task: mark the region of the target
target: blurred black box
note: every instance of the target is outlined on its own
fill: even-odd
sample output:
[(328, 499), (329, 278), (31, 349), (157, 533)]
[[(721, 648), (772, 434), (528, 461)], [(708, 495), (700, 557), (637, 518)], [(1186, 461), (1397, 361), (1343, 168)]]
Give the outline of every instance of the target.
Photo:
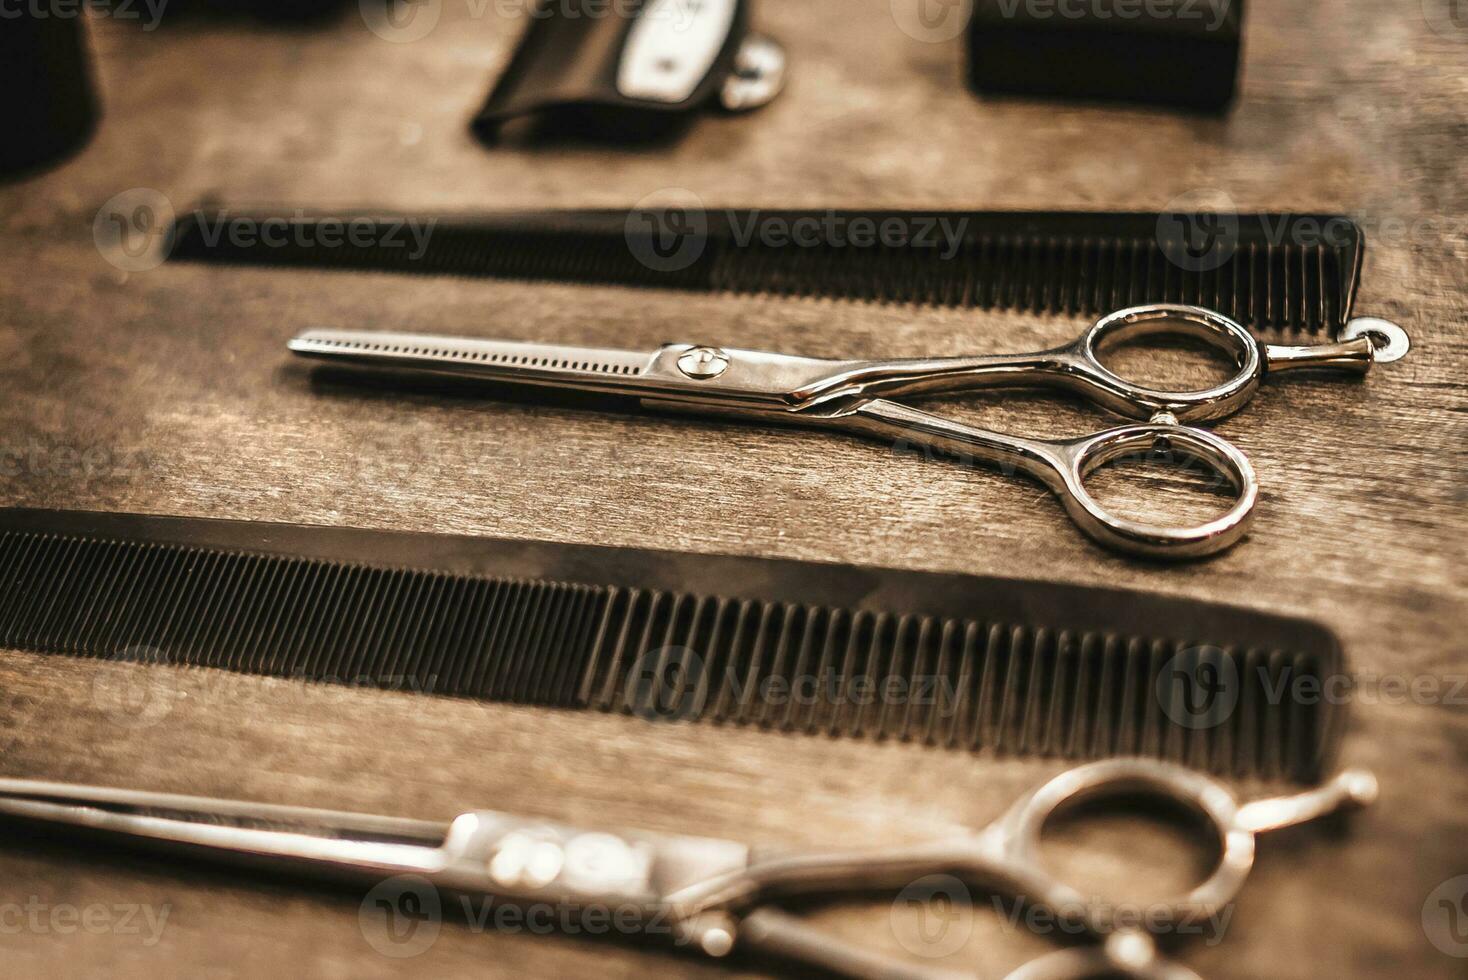
[(53, 12), (40, 5), (17, 5), (10, 13), (0, 11), (0, 114), (0, 174), (25, 173), (60, 160), (83, 145), (93, 132), (98, 109), (94, 95), (83, 3)]
[(972, 88), (984, 94), (1011, 94), (1152, 104), (1209, 112), (1224, 112), (1234, 97), (1241, 50), (1243, 0), (975, 0), (969, 28), (969, 75)]

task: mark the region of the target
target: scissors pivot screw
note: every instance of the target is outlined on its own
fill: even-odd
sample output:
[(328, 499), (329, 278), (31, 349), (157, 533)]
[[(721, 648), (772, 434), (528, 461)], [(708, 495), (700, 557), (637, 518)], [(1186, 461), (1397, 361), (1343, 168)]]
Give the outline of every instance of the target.
[(729, 355), (721, 349), (704, 346), (691, 348), (680, 356), (677, 362), (679, 369), (686, 375), (692, 378), (701, 380), (714, 378), (720, 375), (727, 369), (729, 362)]
[(1132, 930), (1120, 930), (1107, 937), (1104, 944), (1105, 952), (1110, 960), (1117, 965), (1133, 971), (1142, 971), (1154, 963), (1157, 957), (1157, 947), (1149, 935)]

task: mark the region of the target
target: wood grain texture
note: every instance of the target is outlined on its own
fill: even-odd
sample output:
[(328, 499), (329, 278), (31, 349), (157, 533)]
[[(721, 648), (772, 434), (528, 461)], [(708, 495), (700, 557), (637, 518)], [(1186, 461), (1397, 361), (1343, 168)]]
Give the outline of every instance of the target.
[[(1371, 678), (1452, 679), (1467, 674), (1464, 455), (1468, 38), (1434, 34), (1416, 1), (1252, 4), (1241, 102), (1227, 119), (974, 98), (961, 86), (959, 46), (918, 42), (896, 29), (887, 0), (765, 4), (759, 23), (788, 46), (794, 75), (784, 98), (753, 117), (704, 119), (672, 147), (637, 153), (587, 145), (481, 148), (465, 124), (511, 51), (520, 26), (488, 7), (445, 1), (438, 30), (414, 44), (390, 44), (367, 32), (353, 7), (337, 26), (288, 31), (204, 21), (147, 34), (115, 22), (95, 23), (107, 118), (89, 150), (50, 174), (0, 188), (0, 436), (3, 503), (367, 526), (842, 561), (1140, 587), (1313, 616), (1336, 628), (1363, 683), (1344, 757), (1381, 774), (1384, 799), (1338, 835), (1314, 830), (1267, 842), (1223, 944), (1182, 946), (1181, 958), (1210, 978), (1463, 975), (1423, 934), (1422, 905), (1439, 881), (1468, 872), (1468, 708), (1443, 696), (1405, 704)], [(1414, 336), (1413, 355), (1359, 383), (1281, 380), (1220, 430), (1252, 456), (1265, 490), (1252, 538), (1219, 559), (1170, 569), (1126, 561), (1090, 546), (1041, 488), (822, 435), (598, 413), (541, 404), (319, 386), (285, 358), (283, 341), (306, 325), (421, 329), (621, 347), (686, 338), (844, 357), (1018, 350), (1071, 337), (1081, 324), (1033, 317), (498, 282), (176, 266), (126, 274), (103, 260), (92, 239), (93, 216), (115, 193), (151, 187), (181, 210), (198, 200), (418, 209), (627, 205), (676, 186), (715, 206), (1160, 209), (1179, 195), (1205, 193), (1243, 209), (1351, 212), (1363, 221), (1370, 246), (1358, 311), (1399, 320)], [(1061, 764), (518, 709), (11, 653), (0, 657), (0, 773), (437, 818), (474, 806), (775, 843), (851, 844), (908, 839), (983, 821)], [(0, 948), (18, 976), (505, 976), (733, 976), (739, 972), (644, 946), (446, 928), (429, 952), (402, 962), (373, 953), (357, 926), (357, 899), (130, 859), (27, 846), (0, 848), (0, 903), (146, 903), (172, 910), (161, 938), (0, 930)], [(997, 428), (1046, 434), (1087, 432), (1101, 417), (1064, 400), (1000, 396), (942, 405)], [(985, 913), (955, 960), (996, 977), (1047, 945)], [(1129, 892), (1188, 868), (1197, 855), (1160, 853), (1099, 827), (1118, 855), (1093, 867)], [(851, 939), (896, 950), (885, 903), (815, 910), (814, 917)]]

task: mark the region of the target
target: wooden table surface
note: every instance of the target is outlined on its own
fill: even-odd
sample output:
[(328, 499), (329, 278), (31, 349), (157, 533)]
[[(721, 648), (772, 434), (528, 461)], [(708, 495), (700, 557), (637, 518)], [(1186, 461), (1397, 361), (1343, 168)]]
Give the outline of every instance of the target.
[[(77, 158), (47, 174), (0, 188), (0, 439), (4, 504), (322, 523), (840, 561), (1138, 587), (1320, 618), (1341, 635), (1360, 685), (1343, 759), (1378, 771), (1383, 798), (1337, 833), (1315, 828), (1267, 842), (1223, 942), (1183, 945), (1182, 960), (1209, 977), (1463, 976), (1464, 963), (1433, 947), (1423, 927), (1435, 887), (1468, 871), (1468, 698), (1455, 682), (1465, 675), (1464, 314), (1468, 257), (1468, 32), (1453, 33), (1437, 0), (1251, 4), (1241, 102), (1227, 119), (976, 98), (961, 86), (959, 42), (927, 43), (898, 30), (888, 0), (764, 3), (757, 20), (789, 48), (790, 90), (756, 116), (704, 118), (676, 145), (640, 152), (585, 145), (481, 147), (465, 125), (510, 54), (522, 22), (489, 6), (445, 0), (437, 29), (414, 43), (388, 43), (365, 29), (353, 4), (338, 23), (290, 30), (198, 19), (151, 31), (93, 17), (106, 115), (94, 142)], [(1370, 243), (1358, 311), (1402, 322), (1415, 350), (1358, 384), (1324, 380), (1275, 384), (1220, 430), (1252, 456), (1264, 489), (1252, 537), (1220, 559), (1172, 568), (1134, 563), (1089, 545), (1041, 488), (825, 436), (495, 401), (316, 391), (284, 355), (283, 341), (305, 325), (426, 329), (620, 347), (691, 336), (837, 357), (1015, 350), (1068, 338), (1081, 324), (1060, 319), (555, 285), (173, 265), (123, 272), (94, 245), (93, 218), (119, 192), (159, 194), (181, 210), (198, 200), (445, 210), (541, 206), (625, 206), (676, 186), (715, 206), (1160, 209), (1179, 196), (1250, 210), (1342, 211), (1359, 217)], [(496, 706), (6, 652), (0, 659), (0, 773), (442, 819), (470, 806), (774, 843), (845, 845), (913, 839), (986, 820), (1060, 763)], [(14, 976), (644, 976), (761, 976), (759, 964), (716, 965), (643, 945), (446, 926), (431, 948), (408, 960), (378, 955), (364, 938), (355, 897), (132, 858), (21, 844), (0, 849), (0, 947)], [(1183, 881), (1200, 859), (1167, 827), (1116, 819), (1087, 824), (1081, 840), (1105, 848), (1089, 862), (1061, 842), (1054, 858), (1128, 896)], [(1101, 417), (1063, 400), (1009, 397), (951, 406), (1003, 429), (1080, 433)], [(969, 943), (950, 960), (996, 977), (1048, 945), (980, 905)], [(899, 951), (886, 899), (819, 908), (811, 916), (851, 940)], [(60, 907), (141, 907), (132, 928), (68, 928)], [(1403, 700), (1390, 678), (1440, 687)]]

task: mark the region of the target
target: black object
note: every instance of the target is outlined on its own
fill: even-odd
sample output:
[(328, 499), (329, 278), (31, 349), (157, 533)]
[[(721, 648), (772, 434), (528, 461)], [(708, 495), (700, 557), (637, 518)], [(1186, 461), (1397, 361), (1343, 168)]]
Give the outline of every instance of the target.
[(78, 3), (67, 12), (19, 5), (0, 22), (0, 151), (0, 172), (11, 173), (23, 172), (59, 161), (83, 145), (94, 130), (97, 113), (85, 27), (84, 4)]
[(173, 228), (172, 258), (179, 260), (621, 284), (635, 286), (1094, 315), (1141, 303), (1192, 303), (1216, 310), (1258, 330), (1335, 334), (1351, 315), (1365, 249), (1363, 233), (1351, 219), (1339, 215), (1202, 213), (772, 211), (736, 209), (701, 212), (641, 210), (507, 212), (476, 215), (396, 215), (380, 212), (313, 213), (296, 210), (209, 208), (182, 215)]
[(749, 34), (748, 0), (625, 0), (617, 3), (540, 0), (531, 9), (529, 26), (510, 63), (475, 120), (474, 129), (484, 138), (495, 138), (508, 120), (535, 115), (552, 125), (572, 123), (579, 132), (616, 138), (658, 135), (687, 122), (695, 112), (717, 103), (732, 111), (754, 108), (774, 98), (783, 83), (784, 51), (770, 39)]
[(1328, 768), (1343, 710), (1324, 698), (1299, 697), (1342, 669), (1342, 653), (1331, 631), (1307, 621), (1161, 595), (1028, 581), (760, 559), (312, 526), (37, 510), (0, 512), (0, 647), (77, 656), (158, 662), (570, 709), (616, 710), (662, 719), (751, 724), (782, 731), (908, 740), (952, 748), (1077, 757), (1145, 754), (1217, 771), (1312, 781)]
[(1241, 49), (1244, 0), (976, 0), (969, 29), (969, 79), (978, 92), (1134, 102), (1222, 113), (1234, 99)]

